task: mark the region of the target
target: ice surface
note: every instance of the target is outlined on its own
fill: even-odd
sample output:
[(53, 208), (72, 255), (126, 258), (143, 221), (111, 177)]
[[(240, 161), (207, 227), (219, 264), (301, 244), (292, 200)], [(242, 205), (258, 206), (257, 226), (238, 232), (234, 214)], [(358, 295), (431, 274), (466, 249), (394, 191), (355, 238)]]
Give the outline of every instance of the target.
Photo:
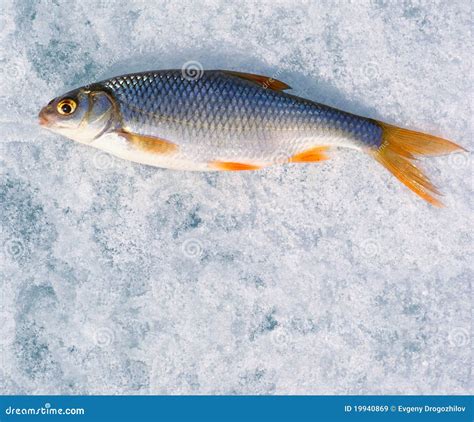
[(422, 163), (445, 192), (446, 209), (435, 209), (419, 200), (369, 157), (353, 152), (339, 152), (327, 163), (272, 168), (261, 172), (209, 174), (168, 171), (124, 162), (39, 128), (36, 113), (49, 99), (72, 88), (121, 73), (147, 69), (176, 68), (193, 59), (207, 68), (224, 68), (278, 76), (292, 86), (295, 93), (356, 113), (447, 137), (472, 149), (472, 50), (470, 1), (433, 2), (425, 1), (193, 1), (1, 1), (0, 97), (2, 172), (0, 191), (2, 212), (1, 347), (0, 393), (99, 394), (192, 394), (467, 393), (471, 391), (472, 255), (472, 163), (468, 153), (427, 160)]

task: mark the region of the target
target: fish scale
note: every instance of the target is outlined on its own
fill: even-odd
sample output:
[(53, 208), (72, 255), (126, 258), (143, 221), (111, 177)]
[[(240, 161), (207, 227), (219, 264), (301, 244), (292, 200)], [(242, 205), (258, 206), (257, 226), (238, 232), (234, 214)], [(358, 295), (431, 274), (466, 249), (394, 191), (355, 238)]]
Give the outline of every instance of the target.
[(385, 167), (410, 189), (433, 205), (440, 206), (441, 202), (435, 197), (440, 193), (424, 173), (415, 165), (415, 156), (436, 155), (462, 150), (460, 146), (438, 137), (397, 127), (375, 120), (355, 115), (284, 92), (289, 87), (284, 83), (264, 76), (230, 71), (205, 71), (189, 79), (183, 70), (164, 70), (124, 75), (74, 90), (48, 103), (39, 114), (42, 124), (79, 142), (87, 144), (128, 160), (161, 167), (185, 170), (255, 170), (274, 164), (316, 162), (327, 159), (326, 150), (337, 147), (345, 147), (366, 152)]
[[(173, 70), (120, 77), (103, 82), (119, 103), (124, 124), (131, 131), (164, 138), (183, 147), (195, 158), (206, 160), (215, 159), (216, 147), (223, 151), (222, 159), (266, 160), (271, 164), (275, 151), (288, 150), (288, 154), (296, 153), (313, 145), (345, 145), (348, 141), (379, 145), (381, 130), (377, 125), (357, 116), (350, 115), (282, 92), (265, 89), (252, 82), (217, 71), (206, 71), (197, 80), (187, 80), (179, 70)], [(347, 118), (353, 122), (351, 130), (347, 130)], [(317, 139), (317, 132), (324, 133), (324, 139)], [(206, 150), (205, 145), (213, 149), (211, 154)]]

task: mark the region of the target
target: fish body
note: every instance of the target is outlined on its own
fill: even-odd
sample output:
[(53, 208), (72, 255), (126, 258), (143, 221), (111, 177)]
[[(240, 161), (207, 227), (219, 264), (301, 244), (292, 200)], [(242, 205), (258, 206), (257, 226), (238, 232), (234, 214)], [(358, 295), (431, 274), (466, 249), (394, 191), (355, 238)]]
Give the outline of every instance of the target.
[(220, 70), (204, 71), (195, 77), (189, 77), (179, 69), (137, 73), (115, 77), (67, 93), (51, 101), (40, 113), (40, 122), (48, 128), (75, 140), (103, 150), (125, 159), (145, 164), (174, 169), (206, 171), (229, 170), (254, 170), (277, 164), (321, 161), (327, 159), (326, 151), (340, 147), (361, 150), (371, 154), (405, 184), (429, 202), (440, 205), (434, 196), (438, 191), (412, 162), (414, 154), (431, 155), (450, 152), (461, 148), (454, 143), (432, 136), (394, 127), (375, 120), (355, 115), (285, 92), (290, 87), (281, 81), (259, 75)]
[(150, 157), (134, 154), (134, 146), (123, 144), (122, 154), (113, 148), (109, 151), (135, 160), (164, 167), (192, 170), (216, 170), (212, 162), (237, 162), (263, 167), (275, 164), (317, 146), (337, 146), (360, 147), (367, 145), (381, 145), (381, 128), (368, 119), (359, 117), (301, 98), (286, 93), (282, 90), (266, 89), (251, 80), (221, 71), (206, 71), (196, 81), (184, 78), (180, 69), (123, 76), (104, 81), (101, 85), (111, 93), (120, 106), (121, 126), (125, 131), (165, 140), (179, 147), (173, 154), (156, 154)]

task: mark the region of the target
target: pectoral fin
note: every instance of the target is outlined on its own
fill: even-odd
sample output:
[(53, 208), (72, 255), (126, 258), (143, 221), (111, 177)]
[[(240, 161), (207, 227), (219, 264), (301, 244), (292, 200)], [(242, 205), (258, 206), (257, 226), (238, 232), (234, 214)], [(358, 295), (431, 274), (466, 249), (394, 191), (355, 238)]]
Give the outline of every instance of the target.
[(169, 154), (177, 151), (179, 146), (167, 140), (156, 137), (142, 135), (126, 131), (127, 130), (122, 130), (117, 133), (121, 136), (125, 138), (131, 143), (138, 149), (155, 154)]
[(292, 88), (290, 86), (283, 82), (268, 76), (232, 71), (223, 71), (224, 73), (254, 82), (266, 89), (271, 89), (276, 91), (280, 91), (290, 89)]

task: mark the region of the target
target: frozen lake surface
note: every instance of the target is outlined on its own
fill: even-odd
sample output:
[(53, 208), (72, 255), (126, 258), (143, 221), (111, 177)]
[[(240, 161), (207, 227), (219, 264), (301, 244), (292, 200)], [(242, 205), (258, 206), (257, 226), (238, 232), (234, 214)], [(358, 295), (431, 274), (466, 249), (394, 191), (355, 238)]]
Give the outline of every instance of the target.
[(368, 156), (349, 151), (337, 153), (325, 163), (270, 168), (259, 172), (209, 174), (168, 171), (122, 161), (39, 128), (37, 111), (52, 98), (67, 90), (118, 74), (151, 69), (179, 68), (189, 61), (198, 61), (206, 69), (224, 68), (276, 76), (293, 87), (293, 93), (355, 113), (443, 136), (472, 150), (472, 98), (471, 3), (467, 1), (438, 2), (420, 1), (192, 1), (1, 1), (0, 32), (0, 88), (2, 267), (0, 314), (0, 394), (298, 394), (465, 394), (471, 392), (472, 254), (472, 163), (469, 153), (424, 160), (422, 164), (445, 194), (446, 209), (436, 209), (421, 201)]

